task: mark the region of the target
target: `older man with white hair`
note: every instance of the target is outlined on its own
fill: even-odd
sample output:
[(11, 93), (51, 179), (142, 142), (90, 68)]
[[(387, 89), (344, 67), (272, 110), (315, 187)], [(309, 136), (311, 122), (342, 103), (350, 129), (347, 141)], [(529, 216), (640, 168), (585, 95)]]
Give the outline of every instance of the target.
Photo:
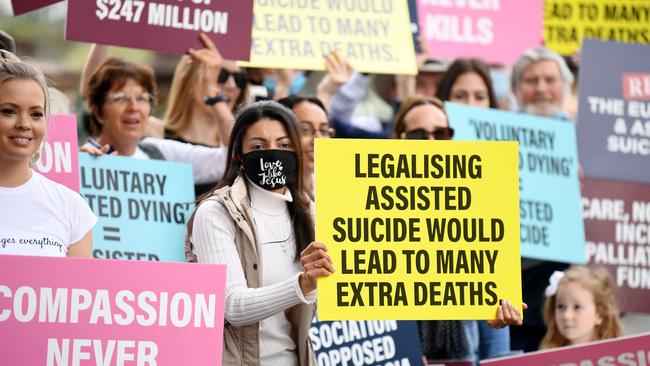
[[(535, 47), (525, 51), (513, 67), (512, 76), (512, 89), (518, 103), (519, 111), (525, 113), (540, 116), (569, 120), (568, 114), (563, 108), (564, 102), (569, 96), (570, 89), (574, 80), (573, 75), (562, 57), (550, 49), (543, 47)], [(564, 263), (526, 259), (522, 259), (522, 285), (523, 299), (528, 305), (524, 323), (521, 327), (514, 327), (510, 329), (511, 349), (515, 350), (536, 351), (546, 331), (545, 323), (543, 318), (544, 290), (552, 273), (566, 269), (569, 265)]]
[(564, 102), (568, 97), (574, 78), (569, 68), (562, 57), (553, 51), (545, 47), (535, 47), (525, 51), (513, 67), (512, 76), (512, 89), (517, 101), (520, 111), (530, 114), (555, 118), (568, 119), (568, 115), (563, 109)]

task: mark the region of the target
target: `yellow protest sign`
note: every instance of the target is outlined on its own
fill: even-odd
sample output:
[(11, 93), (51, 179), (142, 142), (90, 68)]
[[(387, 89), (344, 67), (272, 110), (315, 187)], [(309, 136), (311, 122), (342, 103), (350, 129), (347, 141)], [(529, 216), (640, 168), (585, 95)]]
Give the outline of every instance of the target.
[(521, 304), (518, 183), (518, 147), (516, 142), (472, 142), (384, 140), (316, 139), (316, 239), (328, 246), (336, 273), (318, 281), (318, 316), (320, 320), (338, 320), (495, 319), (499, 299), (509, 299), (515, 304)]
[(580, 48), (583, 38), (617, 41), (625, 43), (630, 42), (646, 44), (650, 43), (650, 1), (644, 0), (546, 0), (544, 15), (544, 40), (548, 47), (563, 55), (570, 55)]
[(290, 1), (256, 0), (254, 4), (254, 15), (252, 35), (251, 57), (249, 62), (241, 62), (242, 66), (297, 69), (306, 70), (324, 70), (325, 64), (323, 56), (334, 52), (350, 62), (356, 71), (374, 73), (415, 74), (417, 70), (407, 2), (403, 0), (306, 0)]

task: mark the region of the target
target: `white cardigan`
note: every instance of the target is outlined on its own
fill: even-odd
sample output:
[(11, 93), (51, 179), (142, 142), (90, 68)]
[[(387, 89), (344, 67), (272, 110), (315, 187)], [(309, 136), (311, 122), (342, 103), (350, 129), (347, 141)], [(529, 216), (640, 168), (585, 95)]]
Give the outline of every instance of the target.
[(316, 290), (304, 297), (299, 287), (298, 276), (301, 271), (300, 265), (295, 259), (296, 249), (292, 223), (286, 203), (293, 200), (289, 191), (283, 195), (264, 190), (247, 181), (255, 225), (256, 235), (260, 249), (261, 288), (248, 288), (237, 249), (234, 242), (235, 224), (224, 207), (216, 201), (208, 200), (201, 204), (195, 216), (191, 240), (199, 263), (214, 263), (227, 264), (225, 320), (235, 326), (241, 326), (260, 322), (260, 353), (261, 365), (298, 365), (296, 346), (291, 335), (291, 326), (285, 315), (285, 310), (300, 303), (313, 303), (316, 299)]

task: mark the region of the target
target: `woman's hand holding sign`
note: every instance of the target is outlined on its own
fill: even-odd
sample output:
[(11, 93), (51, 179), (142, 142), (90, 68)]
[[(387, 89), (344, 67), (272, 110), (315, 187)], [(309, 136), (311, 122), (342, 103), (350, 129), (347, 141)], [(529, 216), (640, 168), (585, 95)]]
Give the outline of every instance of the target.
[[(508, 300), (501, 300), (497, 313), (497, 319), (491, 320), (486, 321), (488, 326), (494, 329), (504, 328), (505, 326), (512, 325), (516, 325), (518, 326), (523, 324), (523, 320), (519, 313), (516, 307)], [(528, 306), (526, 303), (522, 303), (522, 309), (526, 310)]]
[(301, 252), (300, 258), (300, 262), (303, 268), (303, 271), (299, 277), (300, 288), (304, 295), (316, 289), (316, 280), (321, 277), (326, 277), (335, 272), (330, 256), (326, 252), (328, 249), (324, 244), (316, 242), (312, 242), (308, 247)]

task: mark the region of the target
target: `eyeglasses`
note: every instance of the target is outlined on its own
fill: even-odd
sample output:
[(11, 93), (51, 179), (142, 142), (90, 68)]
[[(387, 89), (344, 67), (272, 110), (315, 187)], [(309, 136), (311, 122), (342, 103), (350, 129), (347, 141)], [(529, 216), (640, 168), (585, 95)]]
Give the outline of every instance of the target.
[(414, 140), (428, 140), (432, 136), (436, 140), (449, 140), (453, 137), (454, 133), (453, 128), (449, 127), (437, 127), (431, 132), (426, 130), (422, 128), (403, 132), (403, 137), (407, 139)]
[[(300, 128), (300, 132), (302, 136), (316, 137), (328, 138), (334, 135), (334, 129), (333, 129), (326, 125), (321, 125), (317, 130), (311, 124), (307, 123), (301, 123)], [(318, 131), (318, 137), (316, 134)]]
[(231, 72), (225, 69), (221, 69), (218, 78), (218, 84), (222, 84), (226, 83), (230, 76), (232, 75), (234, 79), (235, 83), (239, 89), (245, 88), (248, 82), (247, 74), (240, 72)]
[(154, 99), (153, 95), (147, 92), (136, 95), (132, 95), (121, 92), (110, 94), (107, 96), (107, 100), (116, 104), (127, 105), (132, 99), (137, 104), (141, 106), (148, 105), (152, 103)]

